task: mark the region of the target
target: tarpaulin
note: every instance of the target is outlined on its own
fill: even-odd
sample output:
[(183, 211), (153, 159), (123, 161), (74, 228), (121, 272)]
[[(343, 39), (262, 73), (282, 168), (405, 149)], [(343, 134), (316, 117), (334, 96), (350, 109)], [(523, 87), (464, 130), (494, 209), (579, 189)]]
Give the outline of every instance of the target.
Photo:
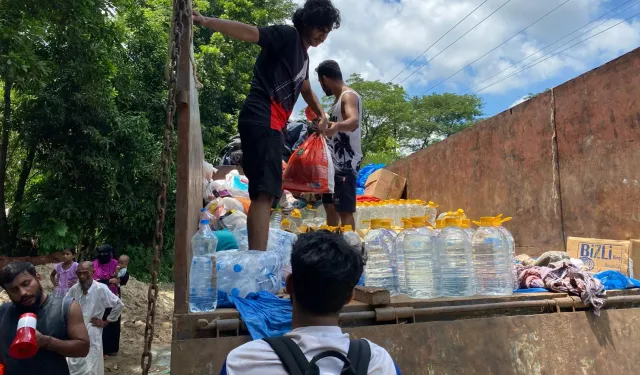
[(268, 292), (262, 291), (258, 293), (251, 293), (246, 298), (230, 297), (238, 311), (250, 334), (253, 339), (261, 339), (267, 337), (276, 337), (281, 336), (290, 331), (292, 322), (292, 306), (289, 299), (281, 299)]
[(607, 290), (617, 290), (633, 288), (640, 288), (640, 281), (635, 279), (630, 278), (618, 271), (608, 270), (594, 274), (595, 278), (601, 281), (606, 291)]

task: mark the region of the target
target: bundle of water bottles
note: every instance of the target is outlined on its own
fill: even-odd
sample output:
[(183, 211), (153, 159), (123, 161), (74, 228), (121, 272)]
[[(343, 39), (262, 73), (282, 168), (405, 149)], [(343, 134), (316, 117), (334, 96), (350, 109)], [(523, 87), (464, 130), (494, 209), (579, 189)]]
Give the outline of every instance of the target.
[(368, 259), (365, 269), (365, 285), (385, 288), (394, 295), (407, 293), (409, 297), (425, 299), (438, 297), (484, 295), (510, 295), (517, 287), (517, 278), (515, 274), (515, 244), (511, 233), (501, 225), (512, 218), (492, 217), (484, 217), (476, 224), (480, 227), (474, 231), (470, 226), (471, 222), (465, 215), (463, 209), (456, 212), (445, 212), (432, 221), (434, 215), (403, 218), (404, 229), (398, 234), (391, 226), (392, 219), (384, 218), (373, 218), (364, 239)]
[(290, 257), (293, 244), (296, 239), (296, 235), (276, 228), (270, 228), (267, 251), (247, 251), (247, 235), (246, 222), (235, 227), (233, 233), (241, 249), (216, 252), (218, 240), (211, 229), (209, 219), (201, 219), (198, 232), (191, 238), (192, 261), (189, 274), (189, 286), (190, 294), (189, 303), (191, 312), (203, 312), (216, 310), (218, 299), (227, 299), (231, 297), (245, 297), (250, 293), (255, 293), (261, 291), (268, 291), (275, 294), (282, 288), (282, 281), (291, 272)]

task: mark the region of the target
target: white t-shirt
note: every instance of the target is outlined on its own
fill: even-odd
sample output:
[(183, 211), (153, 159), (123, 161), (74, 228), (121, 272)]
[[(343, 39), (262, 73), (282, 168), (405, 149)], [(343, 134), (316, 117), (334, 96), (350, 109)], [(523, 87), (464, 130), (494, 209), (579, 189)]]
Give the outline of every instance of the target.
[[(262, 340), (254, 340), (231, 351), (227, 358), (227, 375), (286, 375), (286, 371), (283, 367), (277, 355), (272, 349), (269, 344)], [(346, 356), (348, 351), (350, 342), (349, 335), (342, 332), (340, 328), (335, 326), (317, 326), (296, 329), (285, 335), (292, 339), (300, 348), (309, 362), (315, 355), (328, 350), (337, 350)], [(392, 359), (385, 349), (369, 341), (371, 349), (371, 358), (368, 371), (368, 375), (396, 375), (395, 367)], [(342, 370), (344, 363), (333, 356), (317, 361), (321, 375), (339, 375)]]
[(359, 170), (363, 155), (361, 144), (362, 104), (360, 95), (356, 92), (352, 90), (347, 90), (342, 93), (333, 106), (330, 111), (330, 122), (340, 122), (344, 121), (342, 114), (342, 97), (346, 94), (356, 95), (358, 103), (358, 128), (351, 132), (339, 132), (329, 139), (328, 143), (332, 153), (335, 170), (339, 172), (357, 174)]

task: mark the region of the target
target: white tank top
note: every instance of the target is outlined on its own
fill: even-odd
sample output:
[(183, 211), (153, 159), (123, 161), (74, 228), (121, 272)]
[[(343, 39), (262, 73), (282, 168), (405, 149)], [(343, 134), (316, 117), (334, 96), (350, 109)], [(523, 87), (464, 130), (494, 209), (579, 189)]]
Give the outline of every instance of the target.
[(330, 122), (339, 122), (344, 121), (342, 114), (342, 96), (348, 93), (357, 96), (358, 108), (358, 128), (352, 132), (339, 132), (329, 139), (329, 145), (332, 150), (332, 154), (335, 168), (337, 172), (349, 172), (354, 174), (358, 173), (363, 156), (361, 144), (362, 103), (360, 95), (356, 92), (352, 90), (348, 90), (343, 92), (331, 109), (330, 114)]

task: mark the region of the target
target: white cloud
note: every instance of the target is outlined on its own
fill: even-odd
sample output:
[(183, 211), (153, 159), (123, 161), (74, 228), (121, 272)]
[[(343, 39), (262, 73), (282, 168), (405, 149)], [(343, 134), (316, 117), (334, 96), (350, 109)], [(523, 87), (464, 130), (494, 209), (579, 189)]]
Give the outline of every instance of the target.
[[(312, 71), (324, 59), (333, 59), (339, 62), (345, 75), (357, 73), (370, 80), (389, 80), (418, 55), (482, 2), (477, 0), (332, 0), (342, 13), (342, 26), (331, 33), (324, 44), (309, 51)], [(421, 92), (441, 81), (503, 42), (566, 0), (529, 1), (525, 0), (512, 0), (483, 23), (437, 57), (403, 83), (407, 89)], [(452, 92), (460, 92), (478, 83), (592, 20), (613, 7), (623, 4), (607, 0), (571, 0), (521, 35), (513, 39), (439, 87)], [(640, 45), (640, 22), (622, 24), (564, 53), (549, 59), (522, 73), (482, 92), (500, 94), (512, 89), (523, 88), (567, 72), (580, 73), (593, 64), (607, 61)], [(411, 72), (438, 53), (507, 0), (489, 0), (394, 81), (398, 83)], [(638, 12), (637, 6), (623, 14), (616, 20), (608, 21), (594, 33)], [(579, 34), (576, 34), (526, 61), (531, 62)], [(322, 93), (316, 79), (312, 77), (313, 90), (318, 94)], [(495, 78), (477, 86), (477, 90), (499, 78)], [(305, 105), (301, 99), (294, 114)], [(305, 0), (295, 0), (299, 5)]]
[(529, 98), (529, 96), (527, 95), (525, 95), (511, 104), (509, 108), (515, 107), (516, 106), (528, 100)]

